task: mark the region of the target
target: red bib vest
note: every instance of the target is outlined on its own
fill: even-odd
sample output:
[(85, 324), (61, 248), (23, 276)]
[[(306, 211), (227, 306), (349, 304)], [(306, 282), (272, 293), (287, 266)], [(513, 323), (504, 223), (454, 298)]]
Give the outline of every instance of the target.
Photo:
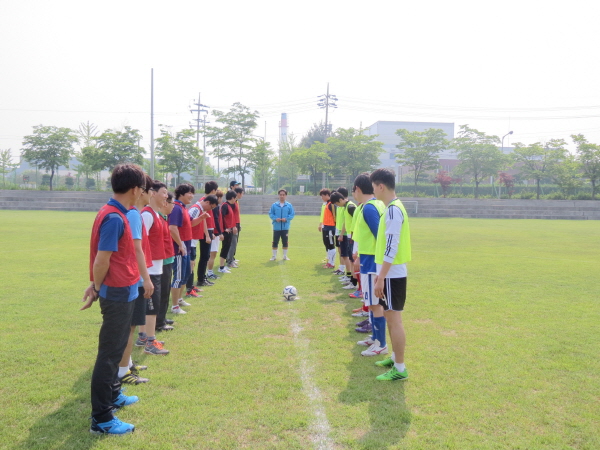
[[(165, 245), (163, 226), (164, 221), (161, 218), (150, 206), (146, 206), (142, 211), (142, 213), (146, 212), (152, 214), (153, 220), (153, 224), (150, 229), (148, 235), (150, 247), (151, 260), (161, 260), (166, 258)], [(170, 238), (169, 240), (169, 245), (171, 245)]]

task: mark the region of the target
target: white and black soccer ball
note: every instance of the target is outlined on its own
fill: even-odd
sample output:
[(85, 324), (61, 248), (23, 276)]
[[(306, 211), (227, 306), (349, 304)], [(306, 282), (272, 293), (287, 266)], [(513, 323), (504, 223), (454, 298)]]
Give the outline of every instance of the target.
[(293, 286), (288, 286), (284, 288), (283, 293), (284, 300), (291, 301), (295, 300), (298, 294), (297, 289)]

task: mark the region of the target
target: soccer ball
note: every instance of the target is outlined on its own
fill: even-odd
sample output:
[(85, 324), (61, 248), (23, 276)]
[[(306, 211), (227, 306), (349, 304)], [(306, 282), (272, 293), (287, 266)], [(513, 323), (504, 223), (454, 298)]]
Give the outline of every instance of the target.
[(295, 300), (298, 294), (297, 289), (293, 286), (288, 286), (284, 288), (283, 292), (283, 296), (287, 301), (291, 301)]

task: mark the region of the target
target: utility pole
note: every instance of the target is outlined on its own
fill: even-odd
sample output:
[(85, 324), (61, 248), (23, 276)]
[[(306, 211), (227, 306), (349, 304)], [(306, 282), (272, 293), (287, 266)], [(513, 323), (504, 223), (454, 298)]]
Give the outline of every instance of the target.
[[(328, 115), (329, 108), (338, 108), (336, 103), (338, 100), (336, 96), (329, 93), (329, 83), (327, 83), (327, 93), (324, 95), (319, 95), (318, 98), (319, 98), (317, 106), (321, 109), (325, 109), (325, 128), (324, 143), (327, 143), (328, 133), (329, 135)], [(325, 187), (326, 181), (326, 174), (327, 173), (323, 172), (323, 178), (322, 182), (324, 188)]]
[(153, 81), (153, 67), (151, 70), (151, 129), (150, 127), (151, 132), (150, 141), (151, 139), (150, 146), (151, 157), (150, 168), (150, 177), (154, 180), (154, 167), (155, 163), (154, 156), (154, 114)]
[[(200, 123), (204, 122), (203, 136), (205, 134), (206, 114), (203, 121), (200, 117), (201, 113), (208, 113), (208, 109), (201, 109), (204, 108), (210, 108), (206, 105), (201, 104), (201, 97), (199, 92), (198, 101), (194, 105), (198, 109), (190, 109), (190, 113), (197, 113), (197, 118), (193, 119), (196, 123), (197, 134), (197, 148), (200, 148), (199, 145)], [(202, 179), (204, 184), (205, 177), (206, 149), (205, 143), (204, 145), (203, 159), (202, 166)], [(199, 166), (197, 163), (196, 170), (196, 180), (197, 188), (199, 188)]]

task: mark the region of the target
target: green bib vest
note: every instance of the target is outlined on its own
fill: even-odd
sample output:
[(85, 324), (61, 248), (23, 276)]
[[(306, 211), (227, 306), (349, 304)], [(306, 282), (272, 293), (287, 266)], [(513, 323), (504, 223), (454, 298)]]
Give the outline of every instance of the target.
[(357, 209), (355, 209), (355, 212), (354, 216), (350, 215), (348, 211), (348, 206), (351, 205), (356, 206), (352, 201), (348, 201), (345, 206), (344, 211), (344, 223), (347, 235), (351, 234), (353, 230), (352, 225), (353, 227), (353, 220), (356, 215)]
[[(402, 202), (396, 198), (387, 206), (386, 211), (393, 205), (399, 207), (402, 212), (404, 220), (403, 221), (400, 236), (400, 240), (397, 253), (392, 264), (395, 265), (403, 264), (411, 261), (411, 249), (410, 232), (408, 216)], [(386, 248), (386, 237), (385, 216), (383, 216), (380, 221), (378, 229), (377, 239), (376, 243), (375, 262), (381, 265), (384, 259), (384, 255)]]
[[(354, 241), (359, 243), (359, 254), (368, 255), (376, 255), (376, 239), (373, 235), (369, 227), (364, 219), (364, 207), (359, 210), (355, 211), (355, 216), (356, 220), (353, 225), (353, 237)], [(372, 199), (366, 202), (364, 205), (371, 204), (376, 207), (381, 217), (385, 209), (385, 205), (379, 200)]]
[(341, 231), (342, 230), (344, 225), (345, 215), (344, 213), (346, 208), (344, 207), (340, 207), (336, 206), (336, 229)]

